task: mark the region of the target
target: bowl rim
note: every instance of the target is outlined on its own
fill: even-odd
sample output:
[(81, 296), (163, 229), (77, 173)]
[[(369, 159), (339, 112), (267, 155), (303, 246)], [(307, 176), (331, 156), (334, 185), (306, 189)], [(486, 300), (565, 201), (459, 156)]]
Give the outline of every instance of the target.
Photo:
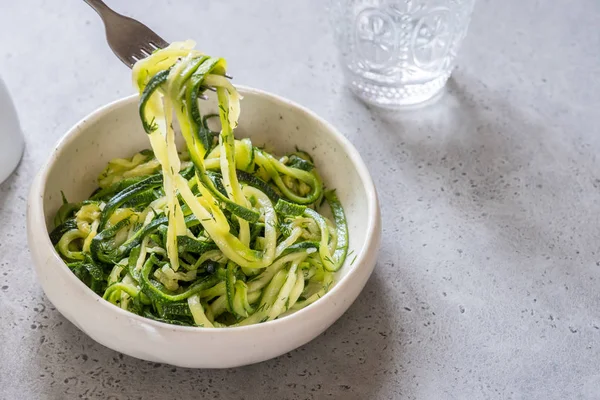
[(111, 111), (121, 108), (138, 99), (139, 95), (135, 94), (118, 99), (96, 109), (73, 125), (57, 142), (52, 153), (40, 169), (31, 187), (28, 200), (33, 218), (28, 218), (29, 230), (33, 220), (43, 222), (33, 227), (35, 235), (41, 235), (44, 239), (35, 241), (35, 246), (43, 246), (42, 252), (51, 253), (51, 258), (59, 262), (61, 268), (68, 273), (70, 283), (84, 289), (85, 296), (92, 296), (102, 307), (106, 307), (124, 317), (162, 329), (167, 329), (179, 332), (216, 332), (220, 335), (229, 335), (241, 332), (252, 332), (267, 328), (275, 328), (284, 324), (299, 323), (308, 313), (315, 313), (327, 306), (330, 300), (340, 295), (362, 266), (367, 267), (365, 260), (369, 253), (378, 250), (378, 234), (380, 213), (377, 193), (374, 183), (362, 158), (350, 141), (331, 124), (308, 108), (276, 94), (242, 85), (235, 85), (241, 94), (254, 94), (296, 109), (324, 126), (335, 141), (347, 154), (355, 166), (365, 191), (367, 199), (367, 231), (361, 248), (347, 273), (323, 297), (304, 308), (282, 318), (252, 325), (228, 327), (216, 330), (212, 328), (174, 325), (144, 317), (120, 308), (109, 302), (102, 299), (72, 273), (52, 245), (49, 238), (44, 209), (44, 195), (49, 171), (57, 160), (65, 146), (71, 142), (80, 134)]

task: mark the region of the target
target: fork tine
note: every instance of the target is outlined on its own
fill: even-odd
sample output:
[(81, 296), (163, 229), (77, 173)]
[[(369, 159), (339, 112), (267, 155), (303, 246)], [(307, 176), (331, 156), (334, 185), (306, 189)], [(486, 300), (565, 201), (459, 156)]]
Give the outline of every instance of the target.
[(147, 57), (147, 55), (143, 53), (144, 52), (140, 49), (132, 54), (131, 53), (131, 58), (136, 61), (134, 63)]
[(157, 35), (149, 40), (149, 44), (157, 49), (159, 49), (167, 47), (169, 44), (169, 43), (162, 39), (160, 36)]
[(141, 49), (147, 52), (152, 52), (156, 49), (148, 42), (143, 42), (139, 44), (140, 49)]
[(132, 58), (131, 59), (123, 60), (129, 68), (133, 68), (133, 67), (137, 61), (138, 60), (136, 60)]
[(142, 54), (143, 54), (143, 58), (150, 56), (152, 54), (153, 50), (151, 50), (147, 49), (144, 45), (139, 49)]
[(148, 46), (152, 48), (153, 50), (154, 51), (162, 48), (158, 46), (152, 41), (150, 41), (149, 43), (148, 41)]
[(130, 68), (138, 61), (149, 56), (158, 49), (167, 47), (170, 44), (164, 40), (149, 28), (143, 24), (136, 20), (118, 13), (109, 8), (102, 0), (83, 0), (89, 5), (99, 14), (103, 21), (105, 26), (107, 40), (115, 55)]
[(132, 68), (133, 66), (137, 61), (137, 60), (134, 55), (130, 54), (126, 55), (123, 55), (119, 54), (113, 50), (114, 54), (125, 64), (129, 67)]

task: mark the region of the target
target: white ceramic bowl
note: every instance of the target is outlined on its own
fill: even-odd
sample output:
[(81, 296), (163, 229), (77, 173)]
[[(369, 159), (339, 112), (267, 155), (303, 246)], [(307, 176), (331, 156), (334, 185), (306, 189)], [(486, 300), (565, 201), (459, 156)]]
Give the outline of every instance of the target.
[[(267, 144), (281, 154), (297, 146), (310, 151), (327, 187), (336, 189), (347, 215), (352, 254), (337, 274), (335, 285), (326, 296), (306, 308), (284, 318), (252, 326), (218, 329), (175, 326), (154, 321), (125, 311), (103, 300), (82, 283), (67, 267), (55, 251), (48, 237), (54, 215), (61, 203), (61, 189), (70, 201), (80, 201), (88, 197), (95, 188), (98, 175), (112, 157), (125, 157), (150, 146), (140, 122), (137, 110), (138, 96), (132, 96), (112, 103), (94, 112), (75, 125), (60, 141), (32, 184), (28, 206), (28, 241), (39, 280), (48, 298), (65, 317), (96, 341), (114, 350), (142, 359), (185, 367), (206, 368), (220, 368), (240, 366), (266, 360), (288, 352), (308, 342), (324, 331), (346, 311), (359, 294), (373, 270), (380, 242), (381, 228), (379, 205), (373, 182), (359, 154), (349, 141), (333, 127), (310, 111), (283, 98), (254, 89), (239, 87), (243, 97), (241, 118), (235, 137), (250, 137), (254, 145)], [(212, 98), (206, 105), (216, 109)]]

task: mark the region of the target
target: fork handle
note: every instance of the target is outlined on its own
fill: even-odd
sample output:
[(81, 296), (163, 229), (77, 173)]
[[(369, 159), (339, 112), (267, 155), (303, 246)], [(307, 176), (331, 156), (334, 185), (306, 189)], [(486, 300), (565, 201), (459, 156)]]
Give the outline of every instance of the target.
[(91, 7), (102, 17), (107, 14), (110, 13), (114, 14), (117, 13), (110, 8), (101, 0), (83, 0)]

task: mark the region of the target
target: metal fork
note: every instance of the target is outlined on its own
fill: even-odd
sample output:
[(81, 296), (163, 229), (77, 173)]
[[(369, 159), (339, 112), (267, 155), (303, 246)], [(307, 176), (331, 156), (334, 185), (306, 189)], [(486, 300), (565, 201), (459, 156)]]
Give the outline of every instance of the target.
[(166, 47), (170, 44), (163, 39), (145, 25), (134, 19), (122, 15), (114, 11), (110, 8), (101, 0), (83, 0), (89, 5), (98, 13), (104, 22), (108, 44), (117, 57), (130, 68), (138, 61), (152, 54), (156, 50)]
[[(101, 0), (83, 0), (89, 5), (99, 14), (104, 23), (108, 43), (114, 54), (124, 63), (130, 68), (138, 61), (152, 54), (155, 50), (167, 47), (170, 44), (164, 40), (149, 28), (143, 24), (136, 20), (122, 15), (114, 11), (110, 8)], [(208, 98), (204, 93), (198, 96), (199, 99), (207, 100)], [(213, 91), (217, 90), (213, 87), (202, 86), (203, 89), (207, 89)], [(225, 78), (232, 79), (230, 75), (224, 73)]]

